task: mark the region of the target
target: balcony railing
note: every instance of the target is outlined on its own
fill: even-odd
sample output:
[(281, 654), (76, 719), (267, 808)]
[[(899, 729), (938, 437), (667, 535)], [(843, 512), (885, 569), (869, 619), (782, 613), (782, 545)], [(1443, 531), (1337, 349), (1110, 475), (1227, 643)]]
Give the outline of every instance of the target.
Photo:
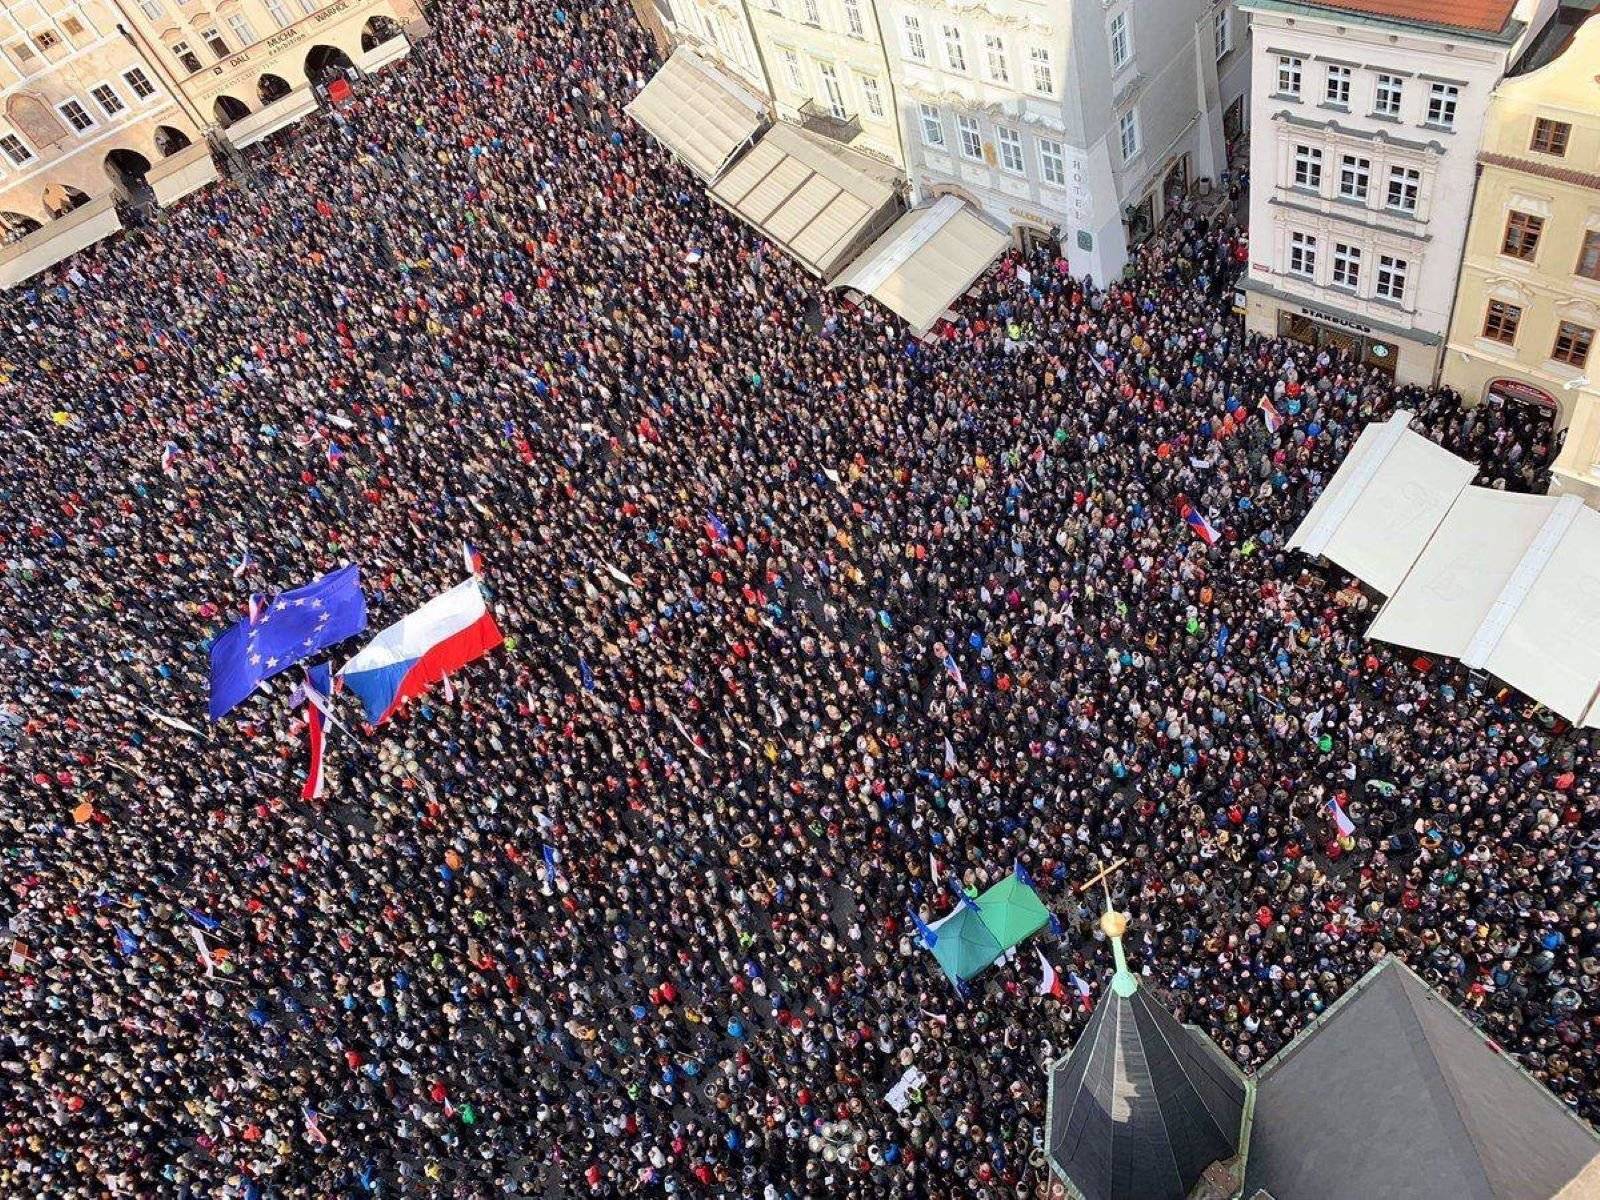
[(800, 122), (803, 127), (844, 144), (848, 144), (861, 134), (862, 128), (858, 116), (852, 115), (842, 118), (837, 116), (828, 108), (811, 99), (800, 107)]

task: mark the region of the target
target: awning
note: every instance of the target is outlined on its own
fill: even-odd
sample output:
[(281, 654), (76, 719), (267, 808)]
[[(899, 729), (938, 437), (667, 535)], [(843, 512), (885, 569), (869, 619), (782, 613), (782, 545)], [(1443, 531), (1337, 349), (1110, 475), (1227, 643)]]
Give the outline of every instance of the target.
[(159, 204), (164, 208), (216, 180), (219, 175), (208, 144), (202, 141), (184, 148), (160, 160), (148, 171), (147, 182), (151, 187)]
[(106, 195), (80, 206), (69, 213), (45, 224), (39, 229), (0, 249), (0, 288), (11, 288), (71, 256), (78, 251), (117, 232), (122, 228), (113, 196)]
[(223, 136), (238, 149), (242, 149), (300, 120), (318, 106), (312, 88), (308, 85), (297, 89), (231, 124), (223, 132)]
[(716, 181), (736, 154), (768, 123), (765, 108), (755, 95), (687, 47), (679, 47), (624, 111), (707, 183)]
[(1574, 496), (1554, 497), (1513, 494), (1468, 487), (1456, 501), (1413, 568), (1374, 621), (1368, 636), (1431, 653), (1459, 657), (1466, 666), (1489, 672), (1574, 723), (1600, 724), (1595, 701), (1600, 689), (1600, 517)]
[(411, 47), (410, 43), (404, 35), (396, 35), (362, 52), (356, 59), (356, 65), (363, 71), (369, 73), (375, 72), (386, 65), (408, 55)]
[(1392, 596), (1453, 503), (1476, 474), (1475, 466), (1407, 428), (1412, 413), (1400, 410), (1386, 422), (1369, 424), (1307, 515), (1287, 542), (1287, 547), (1329, 559), (1381, 593)]
[(928, 207), (906, 213), (849, 266), (836, 284), (871, 296), (902, 318), (916, 335), (924, 334), (1010, 244), (1009, 236), (988, 223), (959, 198), (946, 195)]
[(774, 242), (811, 272), (829, 281), (873, 239), (890, 226), (901, 211), (891, 172), (860, 155), (784, 123), (773, 127), (712, 186), (711, 196)]

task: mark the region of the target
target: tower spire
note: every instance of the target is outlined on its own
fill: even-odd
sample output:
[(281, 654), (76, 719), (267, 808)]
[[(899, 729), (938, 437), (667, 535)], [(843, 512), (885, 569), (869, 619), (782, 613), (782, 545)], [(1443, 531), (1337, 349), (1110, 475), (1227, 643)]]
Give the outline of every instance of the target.
[(1115, 965), (1111, 988), (1117, 996), (1130, 997), (1138, 988), (1138, 979), (1129, 968), (1122, 940), (1129, 923), (1128, 915), (1115, 911), (1109, 887), (1109, 876), (1126, 864), (1126, 859), (1117, 859), (1080, 887), (1080, 892), (1098, 882), (1102, 885), (1106, 907), (1099, 920), (1099, 926), (1111, 941)]

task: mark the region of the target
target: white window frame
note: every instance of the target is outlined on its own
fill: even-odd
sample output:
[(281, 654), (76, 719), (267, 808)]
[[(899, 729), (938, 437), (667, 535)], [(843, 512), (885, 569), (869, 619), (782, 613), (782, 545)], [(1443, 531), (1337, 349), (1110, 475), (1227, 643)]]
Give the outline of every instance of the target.
[(941, 42), (947, 69), (953, 72), (965, 74), (968, 70), (965, 52), (964, 34), (959, 26), (953, 23), (944, 23), (941, 28)]
[(879, 81), (876, 77), (868, 75), (859, 75), (859, 82), (860, 88), (868, 113), (875, 118), (884, 118), (886, 114)]
[(1301, 98), (1303, 85), (1303, 59), (1293, 55), (1279, 55), (1277, 59), (1277, 88), (1276, 95)]
[(1404, 303), (1408, 283), (1409, 261), (1390, 255), (1384, 254), (1379, 256), (1375, 281), (1374, 296), (1395, 303)]
[(1231, 4), (1226, 4), (1216, 12), (1214, 19), (1214, 44), (1215, 58), (1219, 61), (1227, 55), (1233, 47), (1231, 28)]
[(1142, 135), (1137, 106), (1124, 113), (1118, 118), (1119, 145), (1124, 163), (1131, 161), (1142, 152)]
[(1329, 64), (1326, 68), (1324, 102), (1329, 105), (1349, 109), (1354, 73), (1350, 67), (1337, 64)]
[[(159, 95), (159, 90), (140, 65), (124, 69), (119, 75), (127, 85), (136, 102), (145, 103), (155, 100)], [(143, 81), (143, 86), (150, 90), (141, 94), (140, 86), (135, 80), (134, 76)]]
[(1066, 180), (1064, 147), (1062, 143), (1049, 138), (1039, 137), (1036, 142), (1040, 167), (1041, 181), (1052, 186), (1066, 187)]
[(926, 63), (928, 59), (926, 44), (919, 17), (914, 14), (907, 13), (902, 15), (901, 32), (902, 36), (902, 47), (905, 57), (915, 62)]
[(956, 116), (956, 124), (958, 135), (958, 148), (962, 157), (975, 162), (983, 162), (981, 125), (977, 118), (959, 112)]
[(1304, 144), (1296, 144), (1294, 148), (1291, 179), (1295, 187), (1320, 192), (1323, 175), (1324, 154), (1321, 148)]
[(1371, 170), (1371, 160), (1355, 154), (1342, 154), (1340, 161), (1339, 194), (1342, 198), (1366, 202), (1370, 194)]
[(1053, 59), (1049, 46), (1035, 46), (1030, 48), (1029, 56), (1030, 66), (1030, 79), (1033, 91), (1040, 94), (1055, 96)]
[(1376, 78), (1373, 113), (1377, 115), (1399, 118), (1404, 94), (1404, 81), (1402, 77), (1386, 73), (1380, 73)]
[(1363, 264), (1363, 252), (1360, 246), (1335, 241), (1331, 261), (1330, 285), (1354, 291), (1359, 290)]
[(148, 20), (160, 20), (164, 15), (164, 9), (159, 0), (138, 0), (138, 6)]
[(320, 6), (319, 0), (298, 0), (299, 7), (304, 15), (311, 15), (315, 13)]
[[(96, 82), (88, 89), (89, 95), (105, 116), (107, 120), (114, 120), (121, 114), (129, 110), (130, 105), (125, 101), (120, 92), (109, 79)], [(108, 91), (115, 100), (118, 107), (114, 109), (108, 107), (102, 98), (95, 94), (102, 89)]]
[(1284, 273), (1306, 280), (1314, 280), (1315, 276), (1319, 245), (1317, 235), (1291, 230), (1289, 238), (1289, 251)]
[(280, 30), (289, 26), (295, 20), (289, 12), (284, 0), (264, 0), (264, 4), (269, 16)]
[[(169, 50), (181, 68), (192, 75), (203, 69), (203, 65), (187, 41), (181, 40), (171, 44)], [(185, 61), (185, 56), (192, 57), (196, 65), (191, 68), (189, 63)]]
[(846, 18), (847, 33), (852, 37), (865, 40), (865, 33), (859, 0), (843, 0), (843, 6)]
[(785, 67), (790, 88), (796, 92), (804, 92), (806, 88), (799, 55), (794, 49), (787, 47), (778, 47), (780, 57)]
[(1004, 37), (998, 33), (990, 32), (982, 35), (985, 67), (989, 80), (999, 84), (1009, 84), (1009, 63)]
[[(1385, 192), (1385, 208), (1397, 212), (1414, 215), (1418, 210), (1420, 203), (1421, 173), (1420, 169), (1402, 164), (1392, 164), (1389, 169)], [(1395, 203), (1396, 183), (1399, 183), (1399, 192), (1401, 203)], [(1408, 198), (1410, 203), (1404, 203)]]
[(231, 34), (237, 42), (240, 50), (254, 44), (257, 39), (256, 35), (245, 14), (241, 11), (234, 11), (229, 13), (224, 19), (224, 24), (228, 26)]
[(820, 10), (817, 0), (802, 0), (803, 23), (820, 28), (822, 24)]
[(1426, 125), (1449, 130), (1454, 130), (1459, 105), (1460, 88), (1452, 84), (1433, 82), (1430, 88)]
[(1119, 72), (1131, 62), (1133, 56), (1131, 34), (1127, 18), (1127, 11), (1125, 10), (1113, 16), (1109, 24), (1109, 46), (1111, 66), (1113, 73)]
[(996, 125), (996, 141), (1000, 166), (1009, 173), (1022, 176), (1026, 171), (1022, 137), (1017, 131), (1006, 126)]
[[(86, 105), (76, 96), (69, 96), (54, 105), (55, 110), (71, 129), (75, 136), (85, 136), (97, 127), (99, 123)], [(86, 123), (80, 127), (78, 123), (67, 111), (69, 107), (74, 107)]]
[(842, 121), (848, 120), (849, 115), (841, 82), (833, 64), (814, 59), (814, 65), (822, 82), (824, 95), (831, 115), (836, 119)]
[(922, 140), (925, 146), (943, 149), (947, 146), (946, 134), (942, 112), (935, 106), (925, 103), (919, 103), (918, 108)]
[[(37, 154), (22, 136), (13, 129), (0, 127), (0, 153), (4, 154), (7, 161), (14, 167), (20, 168), (37, 159)], [(13, 152), (3, 144), (9, 140), (13, 140), (18, 148), (22, 151), (23, 157), (19, 160)]]

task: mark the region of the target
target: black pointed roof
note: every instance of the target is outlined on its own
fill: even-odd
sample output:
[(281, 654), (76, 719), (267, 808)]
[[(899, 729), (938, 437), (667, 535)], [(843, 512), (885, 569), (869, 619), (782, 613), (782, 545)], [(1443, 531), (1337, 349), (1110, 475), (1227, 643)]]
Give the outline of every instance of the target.
[(1542, 1200), (1600, 1195), (1600, 1141), (1576, 1116), (1396, 958), (1387, 957), (1258, 1073), (1249, 1141), (1245, 1196), (1264, 1191), (1280, 1200), (1346, 1200), (1350, 1197), (1404, 1196), (1408, 1200)]
[(1107, 987), (1085, 1031), (1069, 1055), (1052, 1066), (1049, 1084), (1048, 1153), (1052, 1166), (1086, 1200), (1183, 1200), (1209, 1165), (1237, 1154), (1246, 1092), (1243, 1076), (1201, 1032), (1184, 1026), (1141, 987), (1124, 996)]

